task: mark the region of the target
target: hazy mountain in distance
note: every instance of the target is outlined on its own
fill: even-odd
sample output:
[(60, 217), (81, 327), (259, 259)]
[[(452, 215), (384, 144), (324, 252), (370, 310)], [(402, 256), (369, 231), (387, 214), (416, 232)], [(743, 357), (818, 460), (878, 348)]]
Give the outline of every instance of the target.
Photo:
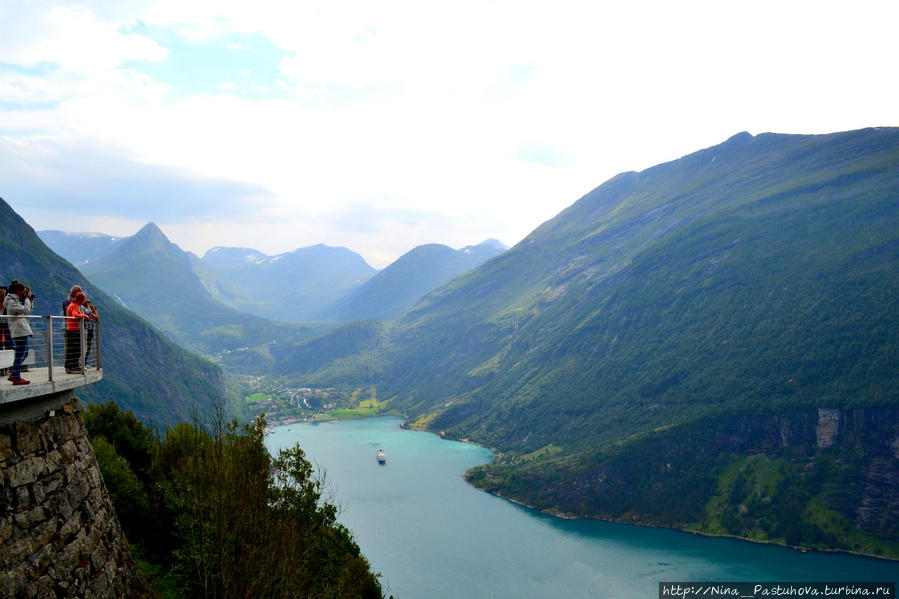
[(500, 253), (509, 249), (509, 246), (498, 240), (494, 238), (490, 238), (475, 246), (466, 246), (463, 250), (467, 248), (473, 248), (481, 246), (484, 246), (492, 248), (496, 250)]
[(474, 246), (467, 246), (459, 250), (438, 244), (429, 244), (416, 247), (379, 272), (361, 286), (323, 310), (319, 316), (323, 320), (346, 322), (357, 320), (378, 319), (389, 320), (401, 314), (427, 293), (457, 276), (474, 268), (509, 248), (496, 240), (491, 239)]
[(133, 236), (123, 240), (111, 251), (83, 265), (84, 272), (92, 281), (184, 346), (211, 353), (267, 343), (282, 337), (305, 337), (299, 327), (285, 327), (259, 317), (239, 311), (214, 300), (191, 266), (191, 257), (168, 239), (155, 224), (149, 223)]
[(74, 265), (78, 266), (83, 263), (97, 258), (111, 251), (126, 238), (111, 236), (100, 233), (89, 233), (67, 232), (55, 230), (37, 231), (38, 236), (48, 247)]
[(82, 284), (88, 291), (101, 316), (104, 380), (77, 391), (81, 399), (97, 402), (116, 401), (122, 408), (133, 411), (143, 422), (167, 425), (191, 419), (197, 408), (202, 416), (210, 413), (214, 403), (223, 400), (225, 390), (221, 373), (217, 366), (179, 347), (95, 286), (68, 262), (49, 249), (39, 238), (30, 226), (4, 202), (0, 199), (0, 246), (4, 258), (0, 262), (0, 280), (7, 281), (16, 278), (30, 285), (37, 296), (35, 315), (58, 315), (62, 301), (68, 294), (72, 284)]
[(899, 435), (899, 183), (899, 128), (879, 128), (826, 135), (739, 134), (723, 143), (641, 172), (624, 172), (596, 188), (506, 252), (435, 290), (386, 326), (356, 323), (292, 348), (281, 348), (281, 371), (317, 385), (375, 386), (412, 424), (499, 449), (501, 458), (468, 476), (478, 486), (551, 512), (674, 526), (811, 547), (848, 549), (899, 556), (899, 468), (894, 444)]
[(218, 271), (209, 265), (201, 258), (192, 252), (186, 252), (190, 267), (205, 289), (213, 299), (227, 306), (238, 308), (239, 302), (235, 300), (236, 293), (221, 276)]
[(268, 257), (263, 253), (253, 249), (248, 248), (230, 247), (223, 247), (219, 246), (212, 248), (206, 252), (202, 258), (203, 262), (209, 266), (219, 269), (228, 269), (243, 265), (249, 262), (258, 262), (263, 260)]
[(358, 254), (346, 248), (319, 244), (272, 256), (267, 256), (247, 248), (213, 248), (204, 255), (203, 262), (212, 269), (220, 283), (226, 286), (233, 297), (233, 306), (269, 318), (290, 322), (314, 321), (324, 307), (368, 280), (376, 271)]

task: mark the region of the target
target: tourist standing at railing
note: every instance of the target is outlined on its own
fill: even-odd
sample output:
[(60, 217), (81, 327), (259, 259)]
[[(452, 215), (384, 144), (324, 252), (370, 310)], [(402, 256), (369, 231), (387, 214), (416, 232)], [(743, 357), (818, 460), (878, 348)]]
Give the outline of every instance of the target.
[(99, 316), (96, 308), (89, 299), (86, 299), (80, 309), (82, 313), (88, 317), (84, 322), (87, 333), (84, 360), (86, 365), (92, 349), (95, 327), (95, 323), (99, 318)]
[(66, 316), (69, 304), (73, 301), (77, 294), (83, 292), (82, 288), (78, 285), (73, 285), (70, 290), (69, 296), (64, 299), (62, 303), (61, 315)]
[(72, 374), (78, 374), (82, 373), (81, 355), (81, 329), (82, 321), (92, 318), (81, 311), (81, 307), (85, 301), (86, 297), (83, 292), (78, 292), (68, 305), (66, 312), (66, 330), (65, 332), (66, 344), (65, 368), (67, 373)]
[(3, 304), (6, 314), (13, 317), (9, 323), (10, 334), (12, 339), (15, 352), (11, 375), (8, 379), (15, 385), (25, 385), (31, 382), (21, 378), (22, 365), (28, 354), (28, 339), (33, 333), (26, 316), (32, 312), (35, 296), (28, 287), (17, 281), (13, 281), (10, 285)]
[(0, 350), (13, 349), (11, 336), (8, 324), (7, 319), (1, 317), (6, 315), (5, 309), (3, 306), (7, 292), (7, 286), (0, 286)]
[[(61, 308), (61, 315), (65, 317), (69, 306), (72, 301), (78, 293), (82, 292), (82, 288), (78, 285), (73, 285), (70, 289), (70, 294), (62, 301)], [(69, 338), (68, 332), (64, 336), (64, 356), (66, 356), (66, 366), (68, 370), (68, 357), (70, 353), (68, 344)], [(69, 330), (67, 326), (65, 330)]]

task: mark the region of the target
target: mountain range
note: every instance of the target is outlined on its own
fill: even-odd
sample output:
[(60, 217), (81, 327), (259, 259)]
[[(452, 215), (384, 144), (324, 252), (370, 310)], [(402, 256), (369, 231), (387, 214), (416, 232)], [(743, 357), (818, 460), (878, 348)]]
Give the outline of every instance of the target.
[(8, 281), (16, 278), (30, 285), (37, 296), (35, 314), (59, 315), (61, 304), (73, 284), (82, 284), (99, 310), (101, 319), (104, 377), (102, 381), (79, 390), (79, 397), (88, 401), (114, 401), (146, 422), (166, 426), (208, 413), (226, 398), (222, 374), (217, 366), (182, 349), (140, 318), (123, 307), (69, 263), (45, 246), (31, 227), (2, 200), (0, 200), (0, 243), (3, 259), (0, 263), (0, 280)]
[[(317, 245), (270, 257), (250, 248), (214, 247), (201, 258), (174, 245), (154, 223), (149, 223), (133, 236), (121, 238), (100, 234), (45, 231), (39, 233), (49, 246), (72, 260), (80, 259), (80, 267), (95, 283), (186, 347), (210, 354), (308, 338), (334, 327), (325, 323), (393, 317), (410, 307), (428, 291), (507, 249), (495, 239), (457, 250), (436, 243), (415, 248), (376, 275), (359, 255), (346, 249)], [(259, 315), (282, 314), (289, 323), (275, 323)]]
[(103, 255), (111, 251), (126, 238), (112, 236), (101, 233), (74, 233), (55, 230), (44, 230), (36, 232), (40, 239), (57, 254), (66, 258), (69, 262), (78, 267), (87, 262)]
[[(213, 247), (203, 257), (203, 262), (214, 272), (219, 286), (227, 291), (227, 296), (235, 307), (264, 317), (290, 322), (306, 322), (319, 319), (320, 312), (327, 305), (367, 280), (376, 272), (360, 255), (346, 248), (319, 244), (272, 256), (265, 256), (235, 248)], [(236, 250), (243, 258), (231, 259)]]
[(256, 346), (286, 338), (301, 339), (321, 330), (297, 325), (280, 325), (263, 318), (242, 312), (215, 300), (195, 273), (190, 256), (169, 240), (155, 224), (149, 223), (133, 236), (119, 240), (105, 253), (82, 263), (81, 270), (98, 286), (113, 295), (121, 304), (140, 315), (184, 347), (210, 354), (214, 354), (247, 346)]
[[(279, 371), (311, 384), (376, 385), (380, 396), (419, 426), (496, 448), (499, 459), (469, 475), (475, 485), (549, 511), (668, 525), (789, 543), (899, 553), (899, 471), (891, 449), (899, 438), (899, 203), (899, 128), (882, 128), (827, 135), (738, 134), (724, 143), (640, 172), (622, 173), (598, 187), (503, 254), (437, 288), (391, 323), (356, 323), (319, 338), (279, 349)], [(765, 455), (764, 464), (750, 461), (752, 455)], [(752, 506), (769, 505), (758, 517)]]
[(491, 239), (474, 246), (467, 246), (457, 250), (441, 244), (429, 244), (415, 247), (348, 294), (329, 305), (318, 314), (321, 319), (340, 322), (376, 319), (389, 320), (398, 316), (410, 308), (428, 292), (459, 275), (480, 265), (484, 262), (508, 249), (499, 241)]
[[(168, 321), (162, 328), (183, 342), (196, 346), (196, 338), (187, 339), (177, 332), (186, 322), (191, 336), (218, 326), (230, 326), (240, 317), (252, 316), (296, 323), (313, 321), (323, 307), (376, 273), (359, 255), (345, 248), (336, 248), (320, 244), (272, 256), (251, 249), (219, 247), (210, 249), (202, 258), (183, 250), (166, 238), (157, 225), (149, 223), (132, 237), (114, 237), (97, 233), (42, 231), (38, 233), (47, 245), (102, 283), (125, 303), (131, 302), (139, 313), (147, 314), (161, 296), (179, 293), (186, 296), (183, 301), (172, 302), (164, 299), (167, 309), (162, 317)], [(264, 326), (263, 321), (250, 318), (249, 323), (254, 327)], [(220, 341), (228, 343), (217, 336), (205, 345)], [(191, 325), (198, 316), (202, 322)]]

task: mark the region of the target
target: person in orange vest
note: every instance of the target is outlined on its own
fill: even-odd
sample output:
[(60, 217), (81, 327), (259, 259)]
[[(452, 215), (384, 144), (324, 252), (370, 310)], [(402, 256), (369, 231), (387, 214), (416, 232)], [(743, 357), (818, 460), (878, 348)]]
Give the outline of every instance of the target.
[(81, 355), (81, 328), (83, 320), (93, 318), (81, 311), (81, 307), (84, 303), (86, 297), (83, 292), (78, 292), (73, 298), (66, 308), (66, 328), (65, 333), (66, 345), (65, 368), (68, 374), (82, 374)]
[[(61, 305), (61, 314), (64, 318), (66, 316), (68, 307), (78, 293), (83, 291), (79, 285), (73, 285), (70, 289), (70, 294), (63, 301)], [(68, 342), (69, 336), (64, 334), (64, 355), (67, 361), (69, 355)]]

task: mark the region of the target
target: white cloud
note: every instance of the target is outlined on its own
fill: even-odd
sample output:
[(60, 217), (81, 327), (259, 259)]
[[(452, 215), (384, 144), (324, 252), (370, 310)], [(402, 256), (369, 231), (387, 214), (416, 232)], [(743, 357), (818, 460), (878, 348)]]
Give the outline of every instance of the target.
[[(202, 245), (246, 245), (273, 253), (319, 242), (351, 247), (378, 262), (426, 241), (460, 246), (494, 236), (510, 244), (616, 172), (646, 167), (722, 141), (739, 130), (807, 133), (896, 124), (899, 113), (899, 81), (891, 75), (899, 48), (892, 30), (899, 14), (896, 2), (758, 2), (747, 4), (712, 2), (555, 3), (513, 2), (254, 2), (232, 0), (95, 2), (65, 4), (18, 2), (0, 6), (0, 61), (17, 67), (0, 71), (0, 105), (35, 104), (31, 110), (0, 111), (0, 131), (18, 142), (40, 134), (72, 146), (106, 144), (143, 163), (171, 167), (190, 177), (244, 182), (270, 190), (250, 223), (219, 218), (168, 224), (184, 246), (199, 251)], [(288, 54), (278, 64), (286, 96), (256, 100), (234, 97), (235, 81), (221, 81), (215, 94), (186, 95), (125, 66), (132, 60), (164, 61), (166, 50), (145, 36), (134, 34), (138, 21), (210, 46), (234, 32), (260, 35)], [(39, 173), (42, 162), (24, 153), (19, 159), (20, 173)], [(340, 223), (352, 209), (372, 220), (367, 228)], [(219, 232), (236, 240), (212, 238)]]
[(4, 4), (4, 8), (0, 8), (0, 18), (3, 22), (4, 44), (0, 45), (0, 61), (25, 67), (32, 67), (47, 63), (53, 64), (70, 73), (93, 74), (114, 68), (129, 60), (162, 60), (165, 56), (165, 50), (149, 39), (143, 36), (120, 32), (116, 23), (100, 21), (88, 8), (73, 6), (49, 6), (44, 10), (34, 10), (30, 3), (12, 1)]

